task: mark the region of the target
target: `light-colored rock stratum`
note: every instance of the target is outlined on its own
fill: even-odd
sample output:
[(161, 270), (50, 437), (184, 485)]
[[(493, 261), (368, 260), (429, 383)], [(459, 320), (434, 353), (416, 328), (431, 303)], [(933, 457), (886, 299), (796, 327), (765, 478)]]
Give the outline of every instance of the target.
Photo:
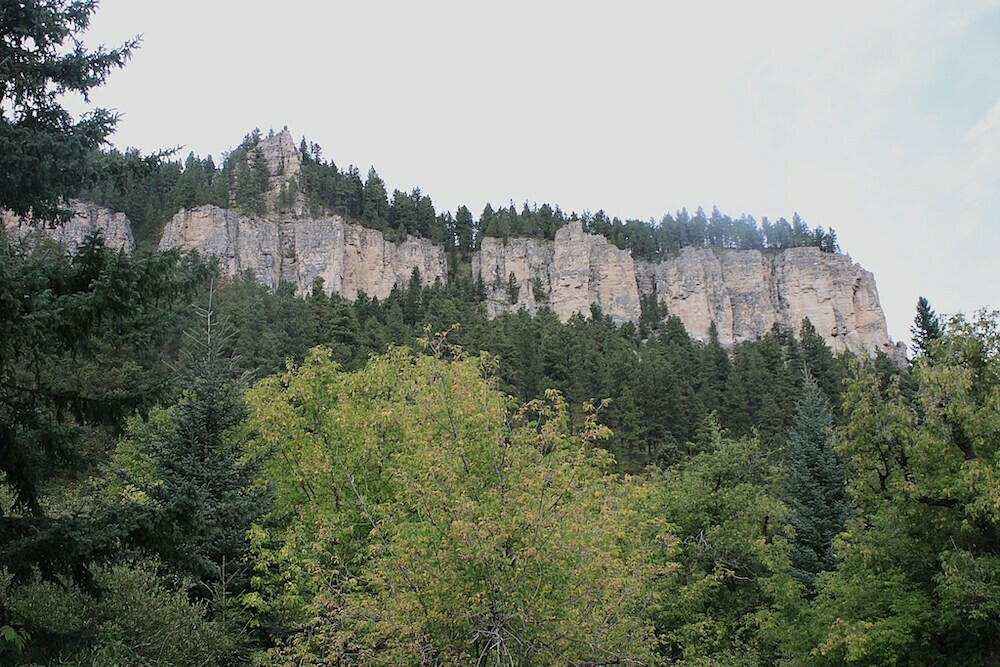
[(575, 313), (589, 314), (591, 304), (596, 304), (617, 323), (639, 320), (640, 295), (651, 295), (664, 304), (669, 314), (678, 316), (692, 336), (707, 341), (711, 324), (715, 322), (721, 344), (728, 345), (761, 337), (775, 325), (797, 333), (804, 318), (808, 318), (834, 351), (883, 351), (899, 360), (902, 351), (890, 340), (873, 275), (844, 255), (820, 252), (817, 248), (792, 248), (775, 254), (754, 250), (715, 250), (707, 248), (684, 248), (677, 257), (656, 261), (637, 261), (602, 237), (586, 234), (579, 222), (572, 222), (558, 231), (554, 242), (532, 239), (483, 239), (481, 250), (473, 259), (473, 273), (482, 277), (487, 289), (487, 306), (490, 317), (524, 308), (533, 313), (546, 306), (564, 321)]
[(416, 268), (424, 285), (447, 280), (445, 250), (428, 240), (409, 237), (398, 243), (387, 241), (379, 231), (347, 223), (342, 217), (335, 215), (320, 219), (274, 216), (261, 219), (250, 218), (234, 211), (209, 205), (179, 212), (167, 225), (161, 238), (159, 249), (180, 248), (198, 251), (201, 255), (218, 258), (225, 274), (234, 275), (250, 272), (259, 282), (275, 290), (282, 281), (293, 284), (299, 294), (307, 294), (316, 278), (323, 278), (325, 291), (354, 301), (359, 290), (381, 299), (387, 297), (395, 284), (405, 285)]
[(536, 239), (514, 238), (504, 243), (500, 238), (484, 238), (479, 252), (473, 257), (472, 270), (474, 275), (481, 276), (487, 289), (487, 311), (490, 318), (505, 312), (515, 312), (522, 308), (533, 314), (543, 307), (549, 308), (564, 321), (575, 313), (589, 315), (591, 304), (597, 304), (617, 323), (638, 320), (640, 311), (635, 262), (629, 253), (611, 244), (604, 237), (586, 234), (579, 223), (570, 223), (557, 231), (554, 242)]
[[(483, 278), (489, 317), (522, 309), (532, 313), (548, 307), (564, 322), (576, 313), (588, 316), (594, 303), (618, 324), (639, 321), (641, 296), (652, 297), (681, 319), (692, 336), (706, 341), (714, 321), (721, 344), (730, 345), (763, 336), (775, 325), (796, 333), (807, 317), (835, 352), (881, 350), (902, 361), (906, 352), (890, 342), (873, 275), (841, 254), (821, 253), (817, 248), (795, 248), (776, 253), (685, 247), (678, 256), (656, 261), (637, 260), (602, 237), (586, 233), (576, 220), (558, 229), (554, 240), (485, 238), (472, 260), (473, 275)], [(178, 212), (164, 229), (159, 248), (184, 248), (218, 258), (226, 275), (250, 272), (256, 280), (274, 290), (283, 282), (291, 283), (300, 295), (309, 292), (316, 278), (323, 278), (325, 291), (353, 301), (359, 292), (385, 299), (395, 285), (405, 285), (417, 269), (424, 285), (447, 280), (446, 250), (426, 239), (407, 237), (398, 242), (387, 241), (379, 231), (352, 224), (336, 214), (318, 218), (309, 215), (301, 185), (302, 158), (288, 129), (261, 139), (258, 146), (267, 164), (268, 184), (265, 196), (268, 215), (257, 218), (211, 205)], [(109, 247), (133, 250), (134, 242), (126, 216), (90, 204), (74, 203), (75, 217), (63, 227), (43, 231), (73, 250), (87, 232), (100, 228)], [(22, 236), (36, 228), (17, 226), (17, 219), (7, 213), (2, 222)]]
[(130, 222), (126, 216), (89, 202), (72, 201), (69, 208), (73, 211), (73, 216), (65, 223), (52, 227), (40, 222), (32, 223), (24, 221), (9, 211), (0, 212), (1, 225), (10, 232), (14, 238), (23, 239), (39, 234), (49, 237), (62, 244), (70, 252), (74, 252), (86, 236), (96, 231), (100, 231), (107, 247), (128, 252), (134, 252), (135, 244)]

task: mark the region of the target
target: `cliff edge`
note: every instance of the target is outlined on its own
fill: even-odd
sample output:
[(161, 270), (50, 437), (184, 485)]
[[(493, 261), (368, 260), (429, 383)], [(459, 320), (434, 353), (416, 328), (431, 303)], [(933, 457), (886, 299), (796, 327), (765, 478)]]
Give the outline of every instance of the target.
[(797, 333), (804, 318), (808, 318), (836, 354), (843, 351), (874, 353), (878, 349), (899, 360), (902, 353), (889, 337), (873, 274), (843, 255), (823, 252), (814, 247), (792, 248), (775, 253), (752, 250), (716, 250), (705, 248), (684, 247), (678, 256), (656, 261), (636, 260), (604, 239), (584, 232), (580, 222), (572, 222), (560, 229), (552, 242), (535, 239), (483, 239), (480, 252), (473, 259), (473, 274), (481, 276), (487, 290), (487, 307), (490, 317), (524, 308), (531, 313), (548, 307), (564, 321), (575, 313), (589, 314), (591, 304), (596, 304), (617, 323), (639, 321), (641, 295), (648, 295), (664, 305), (668, 314), (678, 316), (693, 337), (707, 341), (711, 324), (715, 322), (721, 344), (730, 345), (763, 336), (775, 325)]

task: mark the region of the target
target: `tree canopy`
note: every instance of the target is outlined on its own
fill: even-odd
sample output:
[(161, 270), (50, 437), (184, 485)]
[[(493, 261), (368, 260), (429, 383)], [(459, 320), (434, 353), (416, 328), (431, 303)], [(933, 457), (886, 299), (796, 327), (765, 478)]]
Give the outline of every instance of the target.
[(254, 537), (265, 584), (254, 604), (289, 621), (298, 629), (270, 654), (267, 664), (327, 664), (331, 659), (357, 664), (533, 664), (560, 665), (649, 662), (655, 657), (653, 634), (644, 613), (658, 567), (654, 548), (657, 522), (639, 523), (621, 481), (607, 472), (608, 455), (595, 446), (605, 431), (591, 420), (579, 435), (570, 434), (566, 405), (556, 394), (518, 407), (494, 386), (488, 358), (451, 361), (397, 349), (373, 359), (357, 373), (340, 373), (327, 350), (313, 350), (302, 367), (259, 384), (250, 393), (254, 421), (262, 435), (262, 446), (275, 451), (268, 473), (278, 483), (279, 511), (293, 516), (288, 529), (276, 532), (257, 531)]
[(0, 174), (0, 207), (19, 215), (44, 220), (66, 219), (68, 212), (62, 205), (66, 198), (77, 193), (88, 169), (91, 151), (101, 145), (114, 128), (118, 116), (105, 109), (94, 109), (76, 120), (62, 105), (62, 96), (68, 93), (80, 94), (86, 99), (90, 90), (102, 84), (111, 71), (124, 65), (138, 43), (138, 38), (110, 51), (101, 46), (89, 51), (78, 37), (88, 26), (97, 5), (97, 0), (29, 0), (4, 4), (0, 17)]

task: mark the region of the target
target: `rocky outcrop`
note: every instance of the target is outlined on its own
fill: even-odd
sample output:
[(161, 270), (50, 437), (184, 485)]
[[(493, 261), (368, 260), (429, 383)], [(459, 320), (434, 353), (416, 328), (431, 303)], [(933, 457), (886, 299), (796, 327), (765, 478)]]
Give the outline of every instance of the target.
[(265, 201), (268, 211), (289, 211), (302, 215), (305, 210), (305, 198), (301, 185), (302, 156), (289, 130), (285, 127), (281, 132), (262, 138), (258, 145), (266, 161), (268, 173), (268, 189), (265, 194)]
[(293, 284), (300, 295), (310, 290), (316, 278), (323, 278), (325, 291), (353, 301), (360, 289), (370, 296), (385, 298), (396, 284), (405, 284), (417, 268), (424, 286), (447, 279), (444, 249), (427, 240), (409, 237), (398, 243), (387, 241), (379, 231), (350, 224), (337, 215), (321, 219), (300, 219), (289, 216), (254, 219), (233, 211), (213, 206), (204, 206), (191, 210), (182, 210), (166, 226), (160, 244), (161, 249), (178, 247), (197, 251), (201, 254), (218, 258), (225, 274), (234, 275), (250, 272), (259, 282), (275, 290), (282, 281)]
[(496, 238), (483, 238), (480, 251), (473, 257), (473, 274), (481, 276), (486, 287), (489, 317), (523, 308), (532, 314), (542, 307), (550, 308), (564, 321), (575, 313), (589, 315), (591, 304), (597, 304), (617, 323), (637, 320), (640, 312), (634, 262), (629, 253), (612, 245), (603, 237), (585, 233), (580, 222), (572, 222), (557, 231), (554, 243), (536, 239), (509, 239), (505, 242)]
[[(547, 307), (564, 321), (576, 313), (588, 316), (594, 303), (617, 323), (638, 321), (641, 295), (651, 296), (680, 318), (693, 336), (706, 341), (713, 322), (722, 343), (728, 345), (761, 337), (775, 325), (796, 332), (807, 317), (835, 352), (881, 350), (902, 361), (906, 352), (890, 342), (873, 275), (844, 255), (824, 253), (815, 248), (795, 248), (776, 253), (685, 248), (678, 256), (655, 262), (638, 261), (600, 236), (587, 234), (578, 221), (560, 228), (554, 240), (485, 238), (473, 260), (473, 274), (481, 277), (487, 292), (487, 312), (490, 317), (523, 309), (533, 313)], [(445, 250), (428, 240), (408, 237), (399, 242), (388, 242), (379, 231), (348, 223), (338, 215), (315, 220), (292, 211), (257, 219), (213, 205), (179, 212), (165, 227), (159, 248), (184, 248), (217, 258), (227, 276), (249, 272), (259, 282), (275, 290), (282, 282), (291, 283), (300, 295), (310, 290), (316, 278), (322, 278), (325, 291), (353, 301), (359, 292), (385, 299), (395, 285), (405, 285), (416, 268), (424, 285), (447, 280)], [(74, 202), (72, 220), (51, 229), (41, 224), (23, 224), (9, 212), (2, 215), (3, 226), (20, 239), (43, 233), (74, 251), (85, 235), (99, 229), (109, 247), (131, 251), (136, 247), (127, 217), (93, 204)], [(268, 163), (278, 174), (273, 179), (294, 178), (302, 166), (289, 134), (283, 132), (264, 141)]]
[(27, 239), (29, 243), (32, 236), (45, 235), (64, 245), (69, 252), (75, 251), (85, 237), (95, 231), (100, 231), (107, 247), (128, 252), (134, 251), (135, 243), (129, 220), (123, 213), (116, 213), (95, 204), (87, 202), (74, 201), (69, 205), (74, 214), (68, 221), (60, 225), (50, 226), (45, 223), (23, 221), (17, 216), (7, 211), (0, 213), (3, 227), (19, 239)]
[(656, 262), (638, 261), (603, 238), (585, 233), (578, 221), (560, 228), (553, 242), (531, 239), (483, 239), (481, 252), (473, 258), (473, 273), (482, 277), (487, 293), (489, 316), (524, 309), (533, 313), (546, 306), (564, 320), (576, 313), (589, 314), (591, 304), (596, 304), (616, 322), (638, 321), (641, 295), (649, 295), (665, 305), (669, 314), (679, 316), (692, 336), (706, 341), (714, 321), (722, 344), (729, 345), (766, 335), (775, 324), (796, 333), (807, 317), (835, 352), (881, 350), (900, 360), (904, 354), (889, 338), (873, 275), (842, 254), (822, 253), (816, 248), (794, 248), (775, 254), (758, 251), (717, 251), (706, 248), (684, 248), (677, 257)]
[(883, 351), (898, 358), (899, 352), (889, 338), (873, 275), (844, 255), (820, 252), (817, 248), (792, 248), (773, 255), (754, 250), (719, 252), (703, 248), (684, 248), (678, 257), (641, 265), (636, 279), (644, 293), (652, 294), (666, 306), (668, 313), (679, 317), (693, 336), (706, 341), (711, 323), (716, 323), (720, 341), (727, 345), (753, 339), (763, 335), (776, 324), (787, 330), (797, 332), (804, 318), (808, 318), (834, 351)]

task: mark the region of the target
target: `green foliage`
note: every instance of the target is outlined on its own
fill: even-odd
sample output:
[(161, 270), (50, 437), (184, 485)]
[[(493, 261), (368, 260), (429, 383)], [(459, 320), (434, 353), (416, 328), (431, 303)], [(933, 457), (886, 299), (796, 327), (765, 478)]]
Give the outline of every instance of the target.
[(911, 328), (911, 334), (913, 339), (912, 350), (916, 356), (925, 356), (930, 354), (932, 343), (941, 338), (943, 332), (940, 318), (931, 308), (927, 299), (921, 296), (918, 300), (916, 308), (916, 315), (914, 319), (914, 324)]
[(898, 377), (885, 382), (871, 362), (857, 362), (845, 398), (849, 419), (838, 447), (846, 462), (851, 493), (858, 507), (858, 514), (834, 545), (842, 563), (817, 579), (812, 664), (830, 663), (934, 665), (947, 663), (977, 665), (995, 662), (1000, 626), (1000, 477), (998, 449), (1000, 426), (1000, 343), (996, 314), (982, 314), (975, 320), (954, 319), (914, 372), (920, 387), (913, 396), (903, 392)]
[(87, 28), (97, 1), (35, 0), (30, 2), (5, 3), (0, 16), (0, 170), (4, 175), (0, 188), (0, 209), (8, 209), (19, 215), (44, 220), (66, 220), (70, 214), (63, 206), (66, 198), (74, 194), (87, 173), (89, 152), (103, 143), (115, 126), (118, 117), (110, 111), (96, 108), (77, 121), (61, 105), (61, 96), (71, 91), (86, 96), (91, 89), (101, 85), (112, 70), (125, 64), (138, 40), (132, 40), (117, 49), (107, 50), (101, 47), (89, 52), (77, 36)]
[(132, 460), (125, 459), (126, 466), (146, 475), (131, 477), (130, 500), (124, 508), (138, 515), (137, 523), (142, 527), (131, 535), (131, 542), (155, 554), (165, 565), (201, 584), (203, 596), (222, 587), (221, 595), (239, 595), (248, 590), (249, 572), (247, 530), (268, 511), (271, 498), (269, 490), (256, 484), (260, 463), (246, 452), (247, 430), (244, 425), (246, 413), (242, 397), (244, 387), (236, 376), (233, 360), (222, 355), (222, 348), (228, 336), (215, 320), (211, 310), (198, 310), (204, 330), (188, 334), (195, 346), (184, 381), (185, 391), (176, 405), (153, 415), (149, 421), (140, 424), (132, 434)]
[(28, 638), (23, 644), (18, 664), (56, 664), (109, 667), (132, 665), (172, 667), (214, 664), (232, 651), (232, 642), (221, 623), (207, 619), (205, 604), (189, 602), (183, 585), (175, 588), (155, 574), (155, 565), (147, 563), (125, 563), (96, 569), (94, 580), (102, 592), (95, 596), (70, 581), (53, 582), (37, 579), (23, 586), (0, 588), (0, 603), (10, 608), (15, 623)]
[(230, 155), (227, 162), (235, 165), (231, 167), (233, 175), (232, 193), (234, 206), (248, 215), (259, 217), (267, 213), (267, 203), (265, 197), (269, 183), (269, 171), (261, 148), (259, 132), (254, 132), (245, 139), (239, 150)]
[(215, 298), (214, 309), (220, 320), (232, 327), (239, 334), (225, 342), (223, 351), (232, 357), (239, 373), (246, 373), (254, 380), (279, 371), (284, 368), (288, 359), (301, 359), (310, 345), (319, 344), (319, 340), (307, 337), (313, 332), (319, 337), (317, 323), (309, 321), (310, 297), (304, 300), (294, 296), (293, 292), (285, 286), (273, 293), (257, 281), (251, 273), (231, 278), (224, 282)]
[(518, 408), (483, 375), (491, 366), (488, 360), (415, 357), (398, 348), (371, 360), (361, 372), (343, 373), (330, 360), (328, 351), (314, 350), (301, 368), (258, 384), (250, 393), (254, 421), (262, 435), (262, 446), (276, 450), (266, 473), (278, 485), (278, 512), (293, 516), (286, 531), (255, 531), (261, 577), (260, 590), (250, 601), (290, 625), (294, 631), (263, 659), (262, 664), (327, 664), (330, 660), (361, 664), (584, 664), (621, 660), (654, 661), (652, 634), (642, 616), (658, 566), (650, 548), (660, 531), (652, 519), (640, 520), (627, 498), (634, 491), (606, 472), (608, 454), (590, 444), (606, 433), (591, 420), (579, 436), (570, 435), (566, 406), (556, 393)]
[(115, 211), (123, 211), (130, 220), (139, 251), (152, 251), (157, 247), (164, 227), (171, 217), (182, 208), (190, 209), (205, 204), (227, 207), (230, 202), (228, 177), (224, 171), (217, 170), (211, 156), (201, 159), (190, 153), (183, 162), (167, 159), (167, 154), (141, 155), (137, 149), (129, 149), (123, 153), (116, 150), (92, 154), (93, 175), (77, 194), (79, 198), (93, 202)]
[[(242, 334), (231, 342), (239, 369), (259, 378), (284, 369), (287, 360), (300, 361), (309, 347), (320, 344), (331, 346), (335, 358), (346, 370), (358, 370), (370, 355), (384, 352), (387, 345), (412, 345), (429, 325), (432, 331), (450, 331), (448, 339), (467, 350), (485, 350), (499, 358), (497, 376), (503, 390), (525, 401), (543, 397), (545, 389), (554, 388), (566, 397), (576, 423), (582, 403), (610, 398), (612, 403), (600, 412), (599, 419), (615, 432), (607, 443), (621, 469), (638, 472), (651, 463), (667, 465), (697, 449), (699, 427), (713, 411), (727, 431), (738, 437), (758, 431), (763, 445), (778, 456), (794, 414), (804, 363), (823, 372), (813, 374), (838, 397), (844, 365), (814, 332), (800, 345), (793, 337), (775, 330), (760, 340), (737, 345), (731, 354), (715, 340), (705, 344), (690, 339), (679, 320), (661, 323), (641, 342), (633, 325), (617, 327), (605, 316), (575, 317), (564, 323), (544, 308), (536, 317), (518, 312), (487, 320), (476, 283), (458, 277), (444, 286), (422, 287), (419, 278), (381, 300), (361, 295), (351, 303), (315, 287), (305, 299), (296, 299), (287, 289), (273, 295), (248, 275), (228, 281), (216, 299), (216, 312)], [(499, 275), (500, 287), (510, 281)]]
[(509, 207), (494, 208), (488, 204), (477, 224), (483, 236), (505, 239), (522, 236), (553, 239), (556, 231), (572, 220), (581, 220), (586, 232), (604, 236), (620, 248), (630, 251), (634, 257), (653, 259), (678, 253), (684, 247), (711, 247), (721, 249), (744, 249), (781, 250), (794, 247), (816, 247), (823, 252), (840, 252), (833, 229), (828, 232), (821, 227), (811, 229), (796, 213), (791, 223), (782, 218), (772, 225), (765, 217), (761, 226), (750, 216), (744, 215), (737, 219), (721, 213), (715, 207), (709, 217), (700, 207), (692, 217), (685, 208), (673, 215), (667, 214), (658, 221), (625, 220), (610, 217), (602, 210), (594, 214), (586, 212), (579, 218), (574, 214), (567, 215), (548, 204), (528, 206), (527, 201), (520, 210), (511, 202)]
[(508, 275), (507, 290), (508, 299), (510, 304), (517, 304), (520, 291), (520, 286), (514, 273), (512, 272)]
[(82, 466), (84, 438), (95, 434), (95, 429), (117, 426), (128, 413), (147, 408), (165, 392), (169, 371), (158, 354), (177, 320), (176, 301), (187, 296), (208, 272), (205, 266), (193, 265), (176, 252), (137, 258), (107, 250), (97, 236), (87, 239), (72, 258), (42, 244), (31, 253), (0, 238), (0, 468), (3, 488), (10, 493), (0, 501), (0, 564), (22, 579), (37, 565), (46, 575), (59, 571), (85, 572), (87, 553), (111, 555), (112, 537), (87, 536), (85, 518), (70, 516), (53, 519), (46, 516), (41, 501), (46, 482)]
[(779, 499), (779, 473), (768, 460), (767, 452), (753, 439), (731, 440), (723, 436), (716, 423), (708, 422), (708, 449), (656, 477), (660, 514), (667, 519), (679, 542), (675, 554), (679, 567), (662, 589), (656, 609), (657, 629), (667, 658), (674, 664), (697, 665), (773, 665), (778, 657), (781, 619), (777, 612), (795, 602), (798, 588), (789, 575), (789, 534), (783, 523), (788, 511)]
[(792, 427), (788, 435), (787, 464), (783, 496), (790, 509), (790, 524), (796, 531), (792, 541), (791, 566), (793, 575), (802, 583), (810, 586), (818, 573), (833, 569), (835, 562), (832, 544), (834, 537), (842, 531), (849, 514), (849, 502), (846, 491), (842, 464), (833, 450), (833, 413), (825, 396), (812, 376), (807, 375), (802, 387), (802, 393)]

